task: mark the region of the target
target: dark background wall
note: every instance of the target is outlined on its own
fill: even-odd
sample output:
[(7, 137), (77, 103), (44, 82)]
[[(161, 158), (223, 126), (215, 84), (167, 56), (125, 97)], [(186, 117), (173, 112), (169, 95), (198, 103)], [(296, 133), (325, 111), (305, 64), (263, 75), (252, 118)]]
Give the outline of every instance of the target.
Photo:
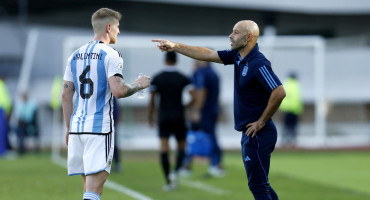
[(123, 19), (121, 25), (123, 31), (168, 34), (191, 35), (225, 35), (229, 34), (234, 24), (241, 19), (251, 19), (257, 22), (260, 26), (262, 34), (265, 26), (271, 24), (275, 26), (279, 35), (321, 35), (327, 38), (352, 35), (369, 35), (370, 31), (370, 14), (353, 14), (347, 15), (339, 14), (335, 15), (317, 14), (303, 14), (292, 12), (275, 12), (264, 10), (258, 10), (230, 8), (185, 5), (156, 3), (134, 2), (130, 1), (96, 0), (81, 0), (77, 1), (71, 0), (2, 0), (0, 4), (0, 20), (11, 20), (26, 23), (81, 27), (85, 27), (90, 28), (90, 19), (91, 13), (101, 7), (108, 7), (120, 11), (123, 15)]

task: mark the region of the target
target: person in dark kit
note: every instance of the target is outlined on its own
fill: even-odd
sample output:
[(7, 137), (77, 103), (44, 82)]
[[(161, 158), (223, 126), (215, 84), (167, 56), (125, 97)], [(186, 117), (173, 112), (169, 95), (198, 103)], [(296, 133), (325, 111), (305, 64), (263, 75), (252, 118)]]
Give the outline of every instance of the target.
[[(193, 94), (194, 97), (191, 103), (191, 126), (194, 131), (202, 131), (208, 135), (210, 139), (211, 145), (210, 153), (207, 157), (209, 158), (209, 163), (208, 174), (217, 177), (223, 177), (225, 173), (221, 163), (222, 159), (222, 151), (217, 141), (216, 126), (219, 113), (219, 108), (220, 78), (209, 62), (196, 60), (194, 62), (194, 71), (192, 79), (192, 83), (194, 87)], [(183, 166), (180, 172), (181, 174), (186, 176), (191, 174), (191, 167), (192, 157), (188, 152), (183, 162)]]
[(114, 149), (113, 160), (114, 168), (113, 168), (115, 172), (121, 172), (122, 168), (120, 161), (120, 151), (118, 147), (119, 146), (118, 142), (118, 138), (119, 132), (118, 126), (120, 119), (121, 111), (120, 106), (118, 102), (117, 98), (113, 97), (113, 119), (115, 123), (114, 124), (116, 136), (116, 139), (113, 141), (115, 142)]
[[(178, 188), (177, 177), (177, 173), (180, 168), (185, 155), (186, 135), (185, 117), (182, 99), (184, 88), (191, 83), (189, 78), (177, 71), (176, 67), (177, 58), (175, 52), (167, 52), (165, 58), (166, 67), (161, 72), (154, 76), (150, 86), (151, 95), (148, 110), (148, 115), (149, 123), (152, 127), (154, 123), (153, 112), (154, 114), (156, 96), (159, 96), (158, 121), (158, 128), (160, 140), (160, 160), (162, 169), (164, 173), (166, 184), (163, 188), (164, 191), (169, 191)], [(177, 155), (175, 168), (172, 173), (170, 173), (171, 169), (169, 158), (169, 138), (171, 135), (175, 135), (177, 142)]]
[(175, 51), (191, 58), (211, 62), (221, 63), (225, 65), (233, 64), (234, 68), (234, 113), (235, 129), (243, 133), (241, 139), (242, 153), (242, 157), (248, 180), (248, 186), (256, 200), (277, 200), (278, 196), (271, 186), (268, 177), (270, 166), (271, 153), (274, 151), (277, 139), (277, 130), (271, 118), (278, 109), (286, 94), (284, 88), (272, 69), (271, 64), (259, 50), (257, 42), (259, 35), (259, 27), (253, 20), (243, 20), (236, 23), (233, 28), (232, 32), (229, 36), (230, 39), (231, 49), (219, 51), (215, 51), (208, 48), (196, 46), (191, 46), (160, 39), (153, 39), (152, 42), (158, 42), (157, 46), (162, 51)]

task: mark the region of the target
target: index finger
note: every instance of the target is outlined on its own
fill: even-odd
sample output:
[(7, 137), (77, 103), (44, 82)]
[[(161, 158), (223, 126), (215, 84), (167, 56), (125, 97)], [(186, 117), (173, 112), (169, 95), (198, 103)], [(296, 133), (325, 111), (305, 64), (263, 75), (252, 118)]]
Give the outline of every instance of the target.
[(161, 42), (165, 40), (159, 39), (152, 39), (152, 42)]

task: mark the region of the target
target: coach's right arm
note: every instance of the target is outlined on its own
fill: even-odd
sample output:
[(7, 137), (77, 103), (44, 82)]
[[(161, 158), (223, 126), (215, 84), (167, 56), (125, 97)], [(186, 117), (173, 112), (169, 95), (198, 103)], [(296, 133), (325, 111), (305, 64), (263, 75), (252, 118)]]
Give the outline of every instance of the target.
[(153, 39), (152, 42), (158, 42), (158, 48), (162, 51), (175, 51), (184, 55), (192, 58), (197, 60), (201, 60), (210, 62), (214, 62), (223, 64), (223, 63), (218, 54), (217, 51), (205, 47), (191, 46), (179, 43), (172, 42), (167, 40), (157, 39)]

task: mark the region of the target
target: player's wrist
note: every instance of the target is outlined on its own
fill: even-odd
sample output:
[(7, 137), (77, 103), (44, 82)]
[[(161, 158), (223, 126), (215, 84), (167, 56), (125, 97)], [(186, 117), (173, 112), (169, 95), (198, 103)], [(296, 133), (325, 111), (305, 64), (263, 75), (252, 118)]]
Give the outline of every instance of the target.
[(142, 90), (143, 88), (142, 83), (141, 85), (140, 81), (136, 81), (137, 87), (138, 90)]

